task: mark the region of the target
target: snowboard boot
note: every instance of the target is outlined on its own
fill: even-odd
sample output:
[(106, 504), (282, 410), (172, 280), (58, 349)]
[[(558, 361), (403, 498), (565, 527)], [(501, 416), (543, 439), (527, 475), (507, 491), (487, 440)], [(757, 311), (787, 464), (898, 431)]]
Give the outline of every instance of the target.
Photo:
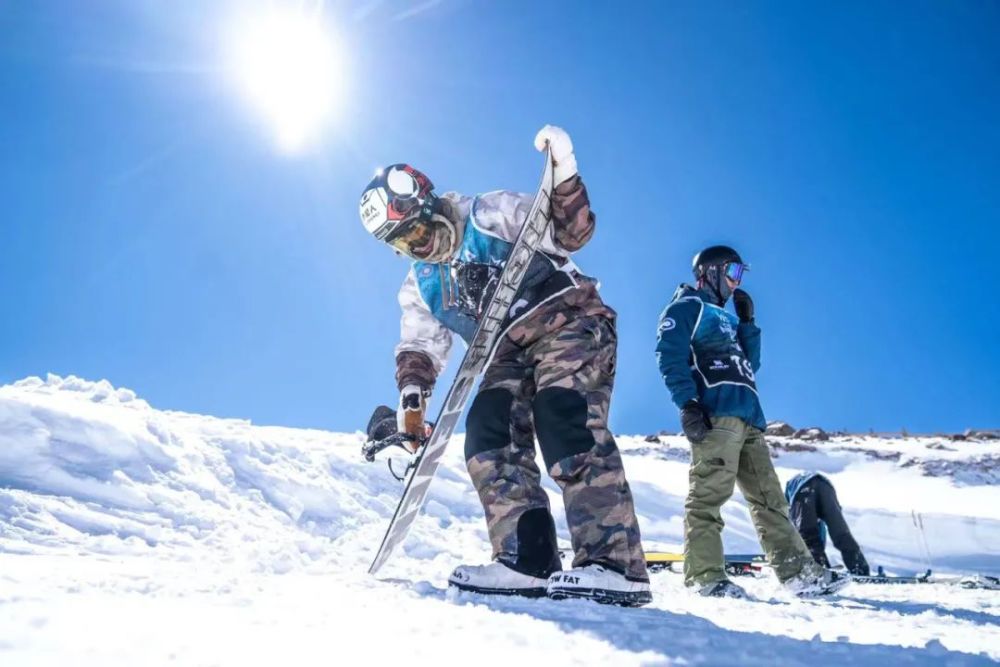
[(824, 568), (819, 575), (801, 575), (785, 582), (785, 586), (800, 598), (808, 598), (834, 594), (842, 588), (851, 582), (851, 576), (845, 572)]
[(727, 579), (725, 579), (701, 586), (698, 591), (699, 595), (707, 597), (745, 599), (754, 599), (742, 587)]
[(493, 595), (512, 595), (528, 597), (544, 597), (547, 593), (547, 580), (518, 572), (500, 560), (486, 565), (459, 565), (449, 577), (449, 585), (460, 590)]
[(552, 574), (548, 580), (548, 596), (553, 599), (580, 598), (593, 600), (600, 603), (628, 606), (641, 606), (653, 601), (648, 580), (632, 580), (615, 571), (598, 564), (591, 564), (585, 566)]

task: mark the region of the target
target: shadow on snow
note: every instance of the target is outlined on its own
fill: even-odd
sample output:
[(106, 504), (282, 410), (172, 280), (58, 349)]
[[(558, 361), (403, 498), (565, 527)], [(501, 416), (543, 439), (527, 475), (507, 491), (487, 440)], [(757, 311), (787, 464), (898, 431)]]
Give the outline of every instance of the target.
[[(691, 665), (739, 664), (798, 665), (813, 667), (818, 664), (847, 664), (878, 667), (889, 665), (995, 665), (987, 656), (951, 651), (935, 640), (922, 648), (798, 639), (761, 633), (729, 630), (697, 615), (675, 613), (650, 607), (631, 609), (596, 604), (585, 600), (533, 600), (444, 590), (429, 583), (387, 579), (385, 583), (404, 586), (423, 597), (458, 604), (480, 605), (499, 613), (522, 614), (557, 625), (568, 633), (586, 633), (620, 650), (638, 653), (653, 652), (666, 661), (682, 660)], [(931, 610), (974, 622), (994, 622), (992, 616), (970, 612), (944, 610), (934, 606), (859, 599), (855, 601), (903, 614), (918, 614)]]

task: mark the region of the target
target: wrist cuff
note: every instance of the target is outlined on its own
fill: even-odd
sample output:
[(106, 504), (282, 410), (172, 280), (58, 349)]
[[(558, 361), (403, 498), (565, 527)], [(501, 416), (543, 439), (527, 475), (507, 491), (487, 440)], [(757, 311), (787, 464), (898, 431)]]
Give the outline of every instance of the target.
[(574, 154), (570, 153), (569, 155), (560, 160), (555, 164), (553, 173), (554, 179), (554, 185), (558, 185), (571, 178), (578, 173), (576, 158)]

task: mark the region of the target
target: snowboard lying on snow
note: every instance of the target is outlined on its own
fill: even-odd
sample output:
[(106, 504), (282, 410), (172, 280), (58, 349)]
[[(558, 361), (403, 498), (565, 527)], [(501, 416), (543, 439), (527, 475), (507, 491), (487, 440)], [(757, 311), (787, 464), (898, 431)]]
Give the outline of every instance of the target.
[[(929, 569), (922, 574), (911, 576), (888, 575), (880, 565), (873, 575), (852, 575), (852, 582), (867, 584), (947, 584), (956, 585), (969, 589), (1000, 590), (1000, 577), (980, 574), (943, 576), (935, 574)], [(725, 559), (725, 568), (728, 574), (735, 576), (758, 574), (767, 563), (765, 554), (726, 554)], [(662, 571), (678, 571), (677, 566), (684, 561), (684, 553), (647, 551), (645, 554), (647, 567), (651, 572)]]

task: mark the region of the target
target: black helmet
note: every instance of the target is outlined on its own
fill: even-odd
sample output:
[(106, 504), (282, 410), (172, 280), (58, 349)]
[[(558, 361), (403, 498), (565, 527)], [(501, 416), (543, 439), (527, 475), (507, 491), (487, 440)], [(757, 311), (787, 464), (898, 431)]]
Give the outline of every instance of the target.
[(740, 255), (731, 247), (720, 245), (709, 247), (696, 254), (692, 262), (692, 269), (695, 279), (703, 282), (705, 286), (709, 287), (716, 297), (717, 305), (723, 306), (731, 295), (732, 291), (724, 277), (728, 277), (739, 285), (744, 271), (749, 270), (749, 266), (744, 263)]
[(723, 265), (730, 263), (743, 264), (743, 260), (737, 252), (730, 247), (722, 245), (716, 245), (705, 249), (695, 255), (692, 262), (692, 270), (696, 280), (703, 277), (708, 267)]

